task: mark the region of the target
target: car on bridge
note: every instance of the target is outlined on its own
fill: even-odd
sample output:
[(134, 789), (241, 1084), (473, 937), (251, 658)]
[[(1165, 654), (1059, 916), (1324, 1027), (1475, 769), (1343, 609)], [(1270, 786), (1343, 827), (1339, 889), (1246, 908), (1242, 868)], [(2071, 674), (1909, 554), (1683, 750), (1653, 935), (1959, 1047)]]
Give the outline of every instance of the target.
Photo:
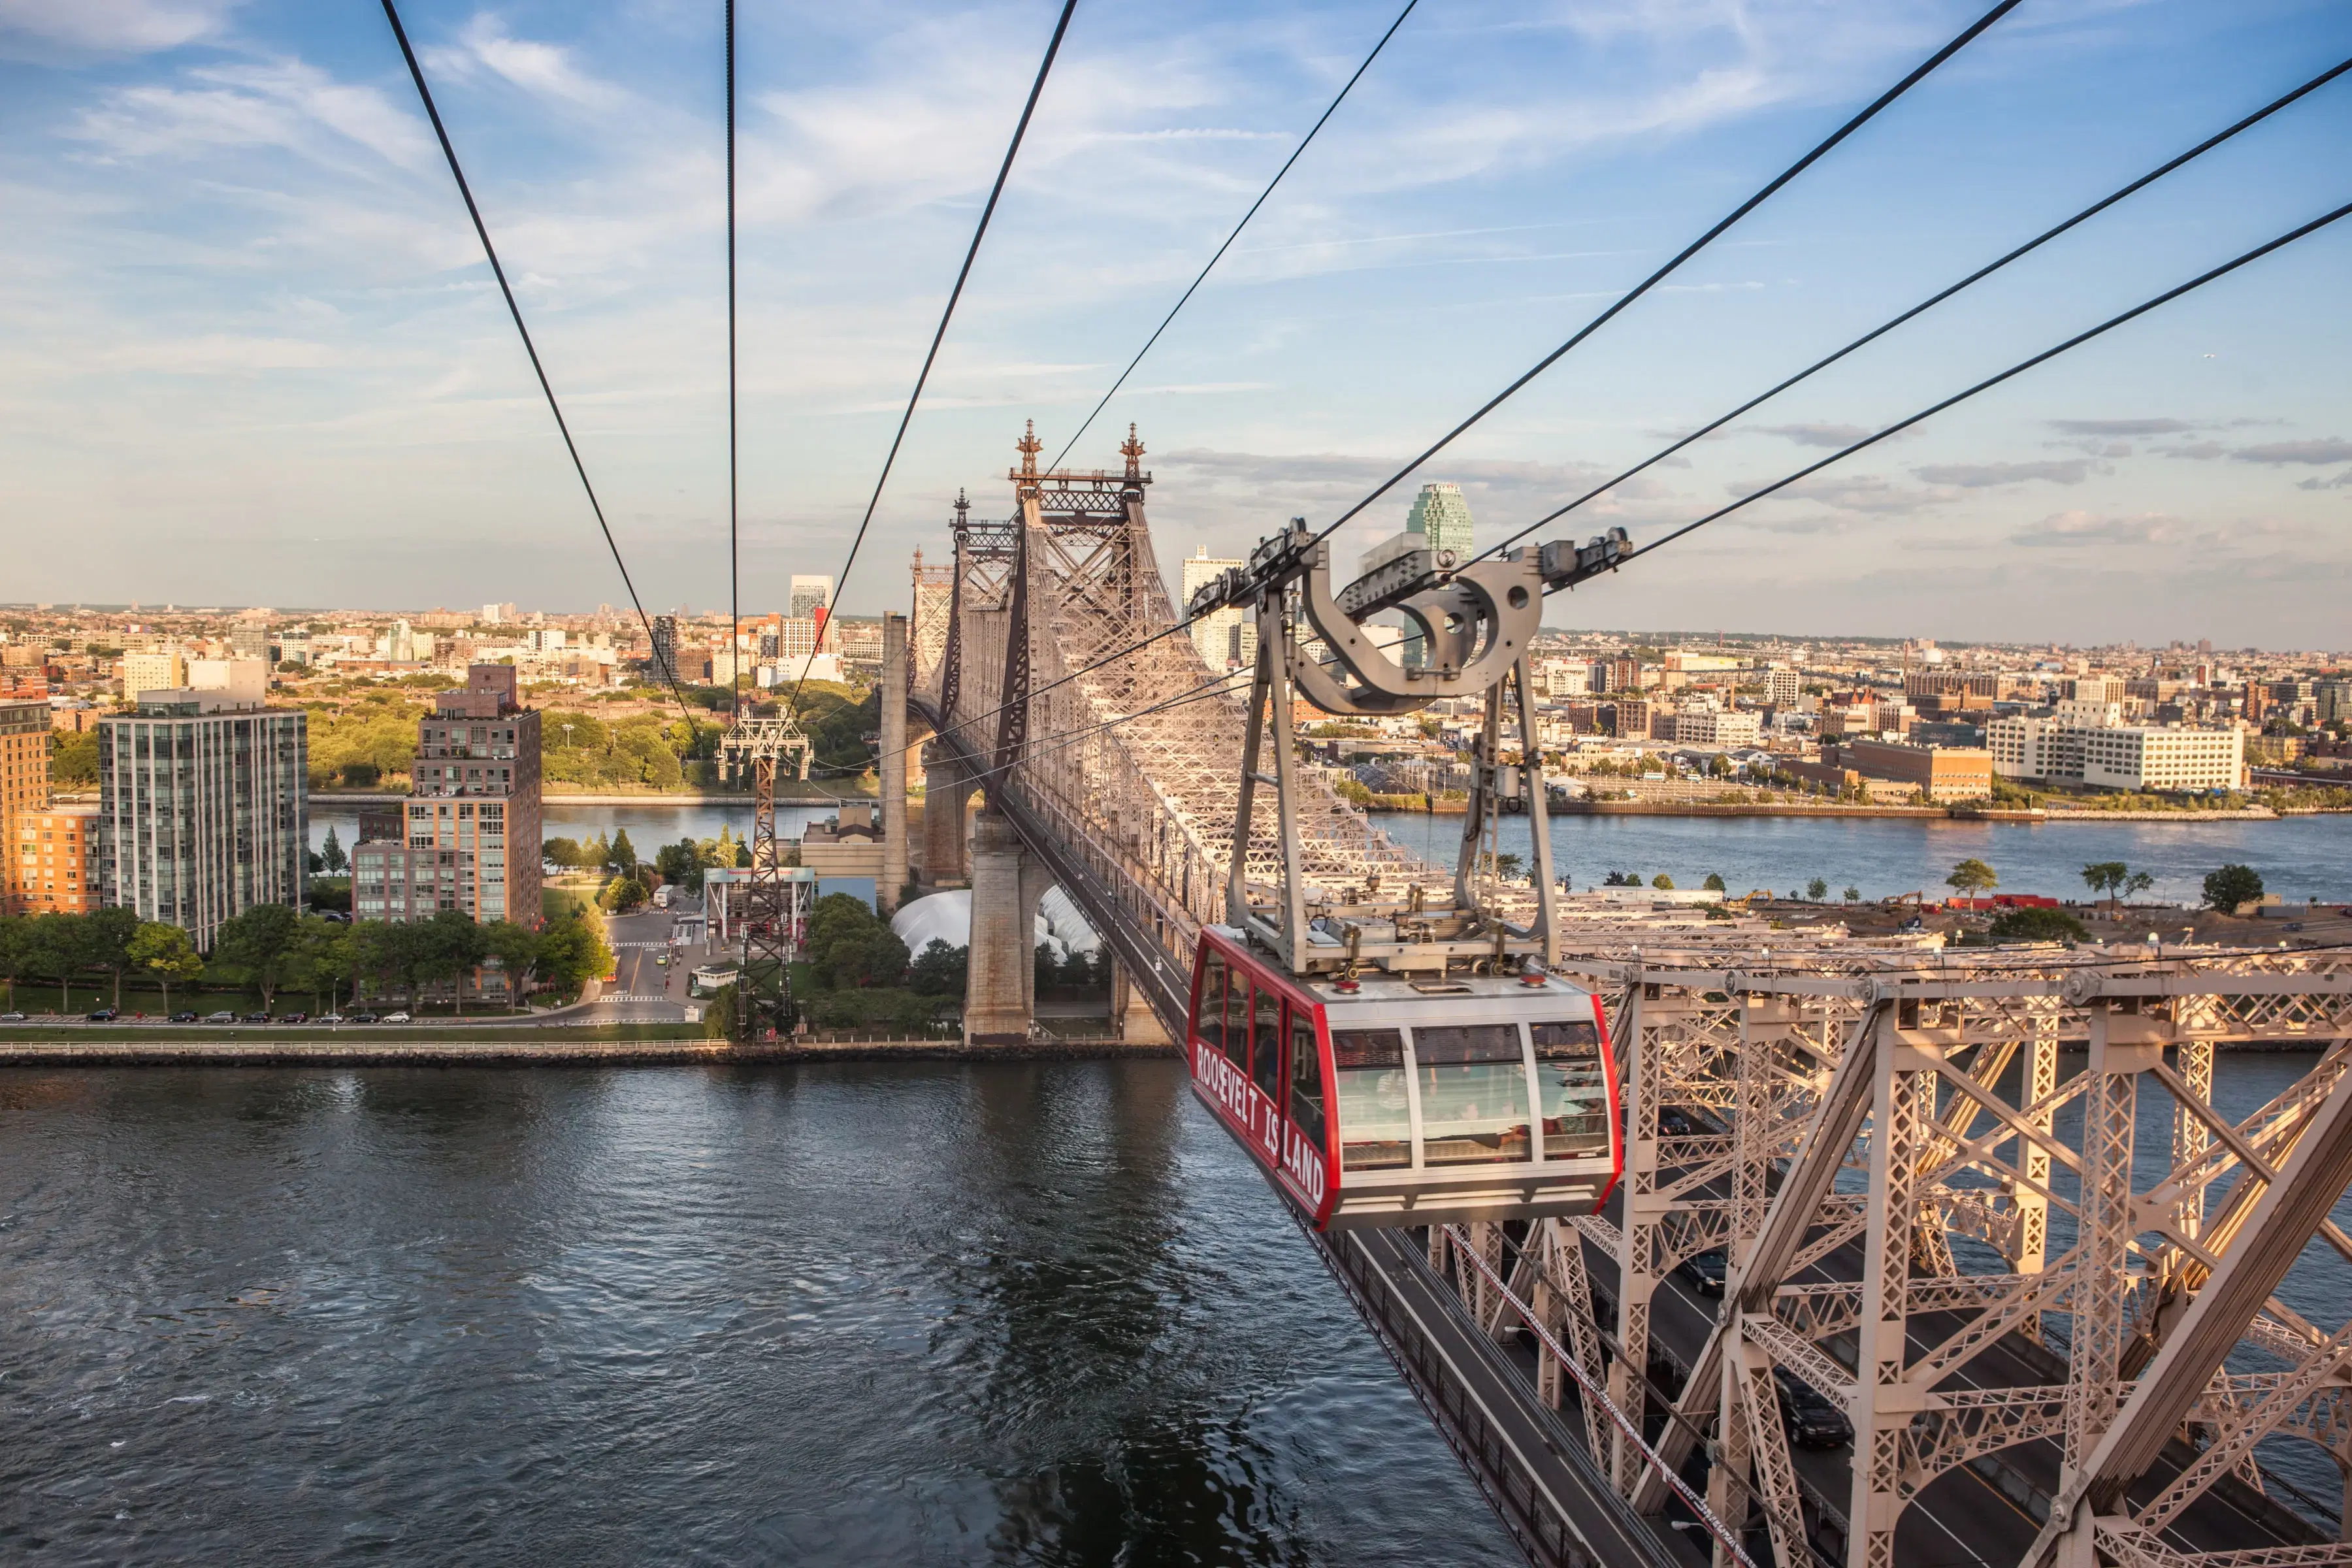
[(1675, 1268), (1675, 1274), (1698, 1294), (1706, 1297), (1722, 1297), (1726, 1291), (1727, 1273), (1727, 1260), (1723, 1248), (1712, 1248), (1701, 1252), (1685, 1260)]
[(1832, 1401), (1784, 1368), (1774, 1367), (1777, 1401), (1783, 1424), (1792, 1443), (1807, 1447), (1838, 1447), (1853, 1442), (1854, 1432), (1849, 1416)]

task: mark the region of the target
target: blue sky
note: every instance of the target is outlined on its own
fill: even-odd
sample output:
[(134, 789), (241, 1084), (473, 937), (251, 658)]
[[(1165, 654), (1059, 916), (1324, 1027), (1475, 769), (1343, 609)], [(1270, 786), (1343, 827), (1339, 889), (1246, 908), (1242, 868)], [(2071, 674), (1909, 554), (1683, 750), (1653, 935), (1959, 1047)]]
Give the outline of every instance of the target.
[[(587, 607), (623, 597), (375, 5), (258, 0), (0, 0), (0, 599)], [(1950, 35), (1980, 7), (1927, 0), (1426, 0), (1072, 460), (1108, 464), (1129, 419), (1148, 444), (1160, 555), (1236, 553), (1292, 514), (1331, 518)], [(2351, 221), (1554, 605), (1554, 624), (2343, 647), (2352, 554)], [(1465, 485), (1486, 538), (1514, 528), (2350, 53), (2352, 9), (2326, 0), (2032, 0), (1423, 472)], [(408, 5), (403, 10), (649, 608), (726, 597), (722, 203), (718, 0)], [(775, 605), (790, 573), (836, 569), (1055, 13), (1054, 5), (742, 3), (745, 606)], [(958, 485), (992, 516), (1024, 418), (1055, 450), (1391, 17), (1393, 4), (1082, 4), (845, 603), (854, 612), (904, 603), (909, 551), (940, 552)], [(2348, 78), (1581, 514), (1651, 536), (2011, 363), (2347, 199)], [(1402, 525), (1409, 485), (1347, 531), (1348, 552)]]

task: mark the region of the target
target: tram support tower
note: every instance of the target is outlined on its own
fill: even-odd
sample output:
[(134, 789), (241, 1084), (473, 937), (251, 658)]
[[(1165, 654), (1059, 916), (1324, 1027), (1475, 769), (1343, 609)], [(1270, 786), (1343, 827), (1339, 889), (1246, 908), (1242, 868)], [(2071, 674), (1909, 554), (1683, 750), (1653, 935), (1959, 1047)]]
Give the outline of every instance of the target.
[(879, 791), (882, 817), (883, 865), (877, 887), (877, 907), (885, 917), (896, 909), (909, 876), (908, 732), (908, 645), (907, 618), (892, 611), (883, 616), (880, 714)]
[(739, 718), (722, 740), (719, 755), (721, 781), (739, 784), (748, 773), (754, 795), (751, 880), (743, 912), (733, 1032), (738, 1042), (773, 1037), (793, 1028), (795, 1014), (790, 993), (789, 963), (800, 941), (800, 907), (784, 881), (774, 819), (775, 782), (779, 765), (787, 758), (796, 759), (798, 778), (807, 779), (814, 747), (793, 719), (782, 710), (776, 718)]

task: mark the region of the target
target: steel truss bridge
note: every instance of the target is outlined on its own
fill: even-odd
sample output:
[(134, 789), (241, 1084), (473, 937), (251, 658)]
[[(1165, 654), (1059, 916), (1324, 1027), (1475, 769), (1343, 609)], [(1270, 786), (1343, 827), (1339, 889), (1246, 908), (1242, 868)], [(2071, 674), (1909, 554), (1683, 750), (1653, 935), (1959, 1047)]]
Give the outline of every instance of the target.
[[(2205, 952), (2109, 963), (2052, 949), (1976, 953), (1767, 931), (1759, 921), (1587, 901), (1564, 911), (1560, 963), (1605, 997), (1625, 1087), (1628, 1169), (1605, 1212), (1577, 1221), (1347, 1232), (1312, 1240), (1526, 1555), (1539, 1564), (1699, 1563), (2243, 1568), (2352, 1563), (2341, 1497), (2287, 1488), (2275, 1461), (2298, 1445), (2352, 1476), (2352, 1243), (2330, 1215), (2352, 1177), (2352, 954)], [(933, 881), (973, 882), (971, 1027), (978, 1039), (1018, 1038), (1027, 1025), (1028, 917), (1045, 885), (1061, 884), (1113, 949), (1130, 1031), (1181, 1031), (1195, 938), (1224, 915), (1226, 879), (1278, 882), (1286, 845), (1271, 811), (1237, 826), (1247, 691), (1213, 677), (1180, 630), (1150, 537), (1141, 445), (1129, 433), (1123, 470), (1041, 473), (1025, 437), (1008, 521), (979, 521), (959, 500), (952, 566), (917, 564), (912, 619), (886, 640), (886, 749), (929, 742), (919, 868)], [(1292, 790), (1307, 907), (1345, 905), (1367, 882), (1437, 887), (1452, 876), (1402, 851), (1309, 773)], [(1791, 1448), (1776, 1377), (1796, 1377), (1846, 1411), (1857, 1436), (1838, 1451)], [(2262, 1104), (2215, 1089), (2217, 1048), (2301, 1050)], [(905, 758), (885, 754), (885, 831), (908, 836)], [(1676, 1268), (1717, 1248), (1727, 1258), (1721, 1299), (1696, 1294)], [(975, 789), (986, 802), (965, 848), (964, 804)]]

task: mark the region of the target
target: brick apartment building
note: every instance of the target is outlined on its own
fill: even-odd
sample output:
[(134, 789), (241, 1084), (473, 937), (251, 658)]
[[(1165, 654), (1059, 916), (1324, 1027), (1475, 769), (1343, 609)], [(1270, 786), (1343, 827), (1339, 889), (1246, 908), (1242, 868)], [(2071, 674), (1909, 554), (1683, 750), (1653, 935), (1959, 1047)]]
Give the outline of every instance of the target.
[(400, 816), (389, 822), (363, 816), (362, 841), (352, 849), (354, 918), (401, 922), (426, 918), (442, 910), (460, 910), (482, 923), (507, 920), (536, 928), (541, 922), (541, 714), (520, 705), (515, 668), (508, 665), (471, 665), (467, 687), (439, 693), (435, 711), (420, 722), (418, 747), (411, 767), (412, 793)]

